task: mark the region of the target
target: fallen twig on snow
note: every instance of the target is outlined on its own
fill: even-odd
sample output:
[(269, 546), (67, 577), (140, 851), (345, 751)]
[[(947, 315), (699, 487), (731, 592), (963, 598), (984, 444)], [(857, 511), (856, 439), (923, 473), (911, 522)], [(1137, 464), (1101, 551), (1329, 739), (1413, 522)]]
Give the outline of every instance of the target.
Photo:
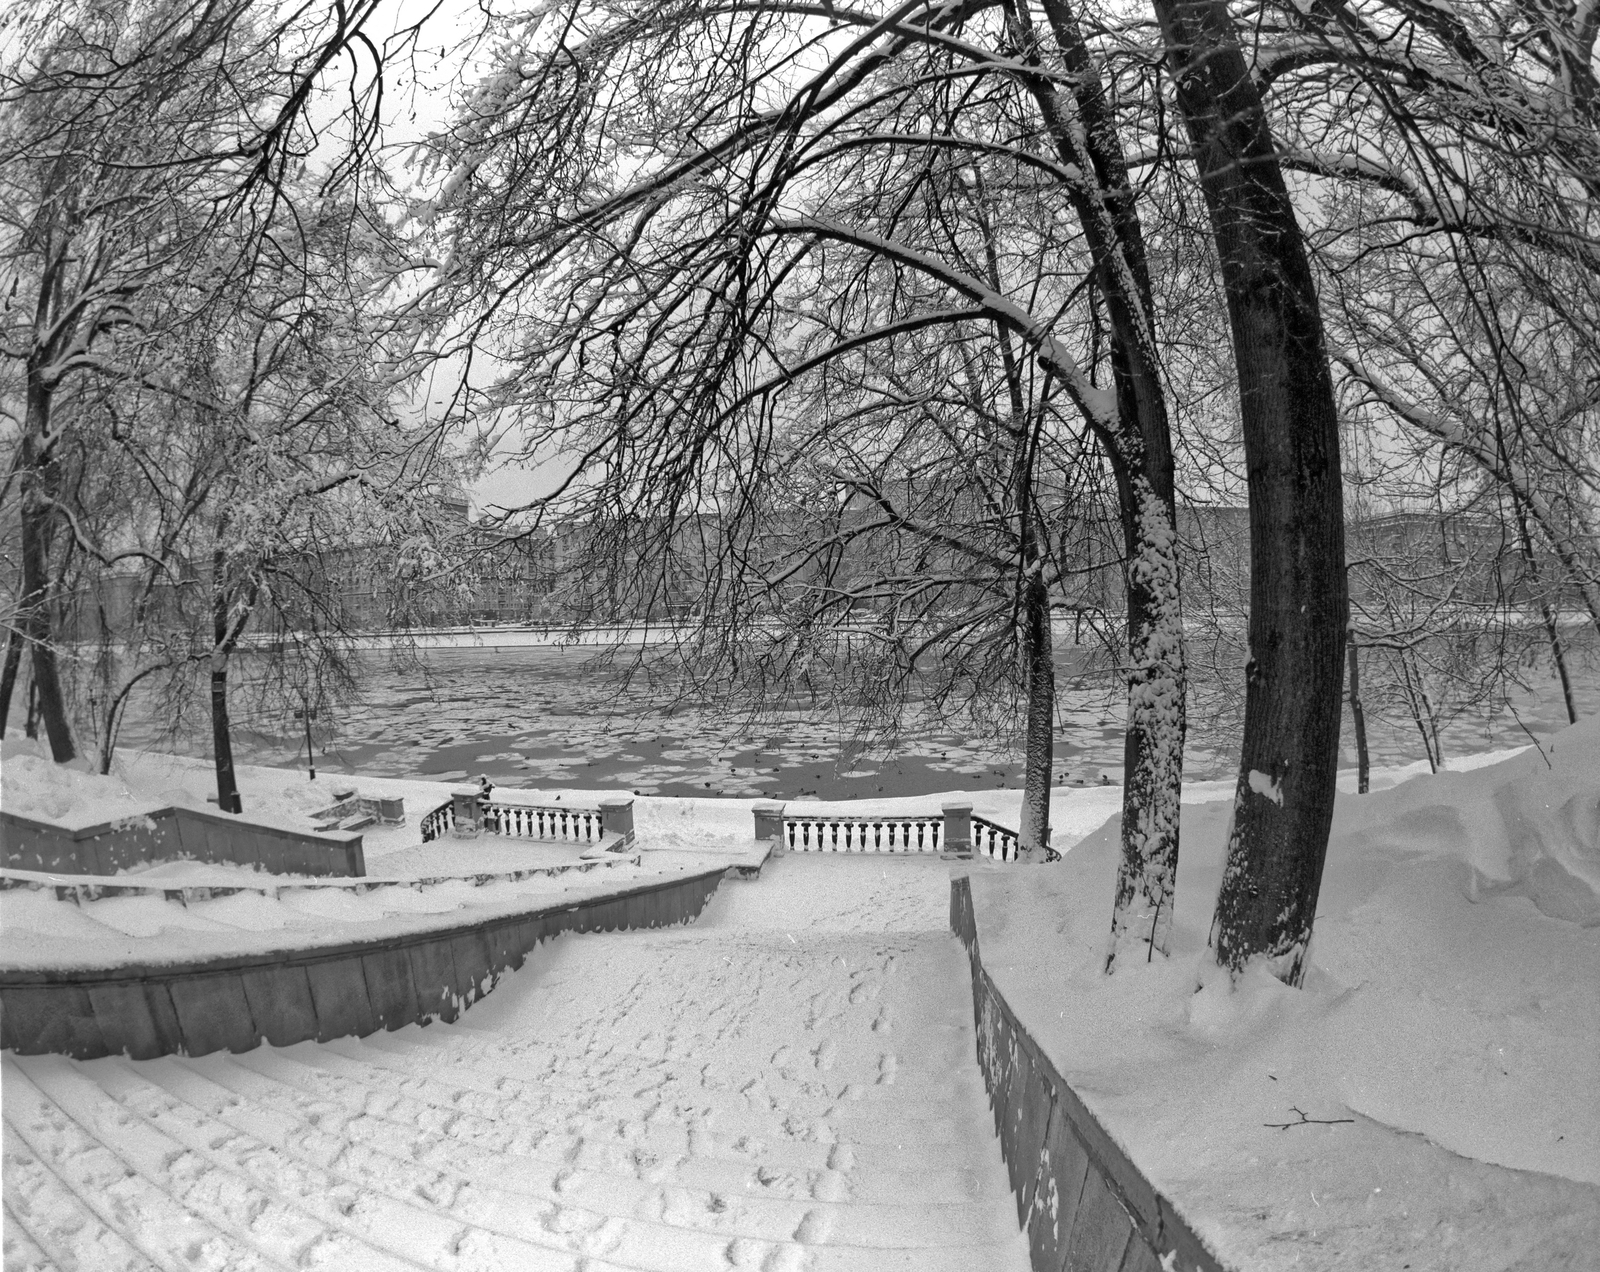
[(1302, 1110), (1296, 1106), (1291, 1106), (1291, 1111), (1298, 1115), (1300, 1121), (1295, 1121), (1278, 1124), (1274, 1123), (1267, 1123), (1262, 1125), (1275, 1129), (1287, 1129), (1298, 1126), (1311, 1124), (1326, 1125), (1345, 1123), (1354, 1123), (1355, 1119), (1347, 1117), (1343, 1118), (1323, 1119), (1311, 1118)]

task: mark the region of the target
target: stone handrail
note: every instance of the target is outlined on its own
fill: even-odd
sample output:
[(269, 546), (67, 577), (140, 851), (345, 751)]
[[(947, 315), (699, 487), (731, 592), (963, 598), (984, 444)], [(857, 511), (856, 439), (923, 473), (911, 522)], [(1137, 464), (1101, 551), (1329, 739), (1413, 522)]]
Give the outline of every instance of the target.
[(87, 827), (74, 829), (8, 812), (0, 812), (0, 863), (6, 868), (72, 874), (113, 875), (134, 866), (167, 860), (188, 860), (249, 866), (275, 874), (363, 876), (365, 872), (362, 835), (348, 832), (304, 832), (252, 821), (237, 815), (172, 805)]
[(473, 887), (581, 872), (619, 864), (639, 864), (639, 854), (621, 851), (619, 840), (616, 848), (574, 861), (504, 870), (400, 876), (328, 876), (304, 878), (265, 875), (224, 883), (189, 883), (171, 877), (149, 880), (139, 874), (100, 876), (0, 868), (0, 891), (22, 888), (52, 891), (57, 899), (83, 903), (116, 896), (155, 896), (185, 904), (248, 892), (278, 898), (285, 893), (337, 890), (359, 894), (386, 888), (423, 889), (443, 884), (463, 884)]
[(885, 816), (872, 817), (804, 816), (785, 816), (783, 820), (784, 846), (791, 851), (902, 852), (939, 852), (943, 826), (942, 816)]
[(575, 901), (564, 901), (472, 923), (328, 946), (206, 959), (184, 964), (132, 965), (95, 969), (0, 969), (0, 1047), (24, 1055), (54, 1053), (85, 1059), (124, 1054), (136, 1060), (175, 1054), (196, 1056), (219, 1050), (250, 1051), (265, 1041), (274, 1046), (368, 1034), (434, 1019), (453, 1021), (541, 942), (564, 932), (592, 932), (687, 923), (697, 917), (725, 874), (721, 867)]
[(978, 1062), (987, 1088), (1021, 1224), (1028, 1237), (1033, 1272), (1058, 1272), (1065, 1267), (1086, 1272), (1227, 1272), (1166, 1195), (1159, 1192), (1063, 1077), (999, 992), (983, 964), (970, 881), (964, 877), (951, 880), (950, 927), (966, 947), (970, 963)]
[(971, 819), (973, 851), (975, 855), (987, 857), (997, 861), (1017, 861), (1019, 842), (1018, 832), (982, 817), (974, 815)]
[(452, 792), (451, 800), (427, 812), (420, 822), (423, 843), (442, 838), (448, 830), (459, 838), (475, 837), (483, 832), (555, 842), (595, 844), (608, 834), (615, 834), (624, 846), (635, 842), (631, 797), (606, 797), (594, 808), (560, 804), (530, 805), (480, 799), (476, 788), (460, 788)]

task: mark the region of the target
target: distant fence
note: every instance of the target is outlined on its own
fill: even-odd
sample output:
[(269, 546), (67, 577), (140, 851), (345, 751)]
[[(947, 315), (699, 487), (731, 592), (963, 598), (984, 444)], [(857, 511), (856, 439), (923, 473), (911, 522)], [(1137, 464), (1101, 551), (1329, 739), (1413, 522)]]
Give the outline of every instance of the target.
[(619, 845), (630, 845), (635, 839), (631, 797), (611, 797), (600, 800), (597, 808), (563, 805), (528, 805), (482, 800), (475, 788), (461, 788), (453, 792), (451, 800), (425, 813), (420, 823), (423, 843), (439, 839), (450, 833), (466, 838), (486, 833), (554, 842), (597, 844), (607, 833), (617, 835)]
[(901, 815), (846, 815), (794, 813), (779, 803), (759, 803), (754, 810), (756, 840), (770, 839), (795, 852), (934, 853), (963, 857), (974, 855), (1000, 861), (1015, 861), (1018, 853), (1018, 832), (973, 814), (970, 802), (944, 803), (939, 814)]
[(974, 814), (971, 819), (972, 827), (972, 841), (974, 855), (1001, 861), (1016, 861), (1020, 842), (1018, 832)]
[(275, 1046), (369, 1034), (435, 1019), (451, 1021), (490, 992), (505, 970), (518, 968), (538, 943), (565, 932), (592, 932), (686, 923), (697, 917), (725, 875), (722, 868), (435, 931), (376, 938), (336, 946), (207, 959), (186, 964), (133, 966), (104, 969), (0, 969), (0, 1046), (24, 1054), (56, 1053), (84, 1059), (123, 1054), (135, 1059), (255, 1049), (263, 1041)]
[(0, 862), (5, 868), (67, 874), (113, 875), (136, 866), (171, 859), (247, 866), (275, 874), (364, 877), (363, 836), (349, 832), (302, 832), (253, 822), (232, 814), (171, 806), (75, 830), (8, 812), (0, 812)]

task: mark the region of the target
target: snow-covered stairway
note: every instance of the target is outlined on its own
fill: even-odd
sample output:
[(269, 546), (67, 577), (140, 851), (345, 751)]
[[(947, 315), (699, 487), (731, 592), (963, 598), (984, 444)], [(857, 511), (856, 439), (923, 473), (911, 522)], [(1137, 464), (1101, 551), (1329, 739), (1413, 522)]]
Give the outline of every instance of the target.
[(784, 858), (754, 884), (728, 884), (694, 927), (569, 938), (543, 948), (460, 1021), (341, 1042), (190, 1059), (70, 1061), (58, 1057), (4, 1058), (5, 1268), (215, 1268), (709, 1270), (731, 1268), (1022, 1272), (1028, 1260), (974, 1057), (966, 960), (947, 929), (948, 873), (939, 863), (840, 856)]

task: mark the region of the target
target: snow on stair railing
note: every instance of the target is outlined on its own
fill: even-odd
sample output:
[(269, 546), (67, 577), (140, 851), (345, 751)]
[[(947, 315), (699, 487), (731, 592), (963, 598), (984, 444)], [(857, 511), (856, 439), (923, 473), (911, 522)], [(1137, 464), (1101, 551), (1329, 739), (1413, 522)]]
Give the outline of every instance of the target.
[(557, 805), (530, 805), (481, 800), (473, 787), (454, 791), (452, 799), (425, 814), (420, 821), (423, 843), (442, 838), (449, 830), (459, 837), (474, 837), (483, 832), (553, 842), (596, 844), (608, 833), (619, 836), (621, 844), (632, 844), (635, 839), (631, 798), (602, 798), (597, 808)]

